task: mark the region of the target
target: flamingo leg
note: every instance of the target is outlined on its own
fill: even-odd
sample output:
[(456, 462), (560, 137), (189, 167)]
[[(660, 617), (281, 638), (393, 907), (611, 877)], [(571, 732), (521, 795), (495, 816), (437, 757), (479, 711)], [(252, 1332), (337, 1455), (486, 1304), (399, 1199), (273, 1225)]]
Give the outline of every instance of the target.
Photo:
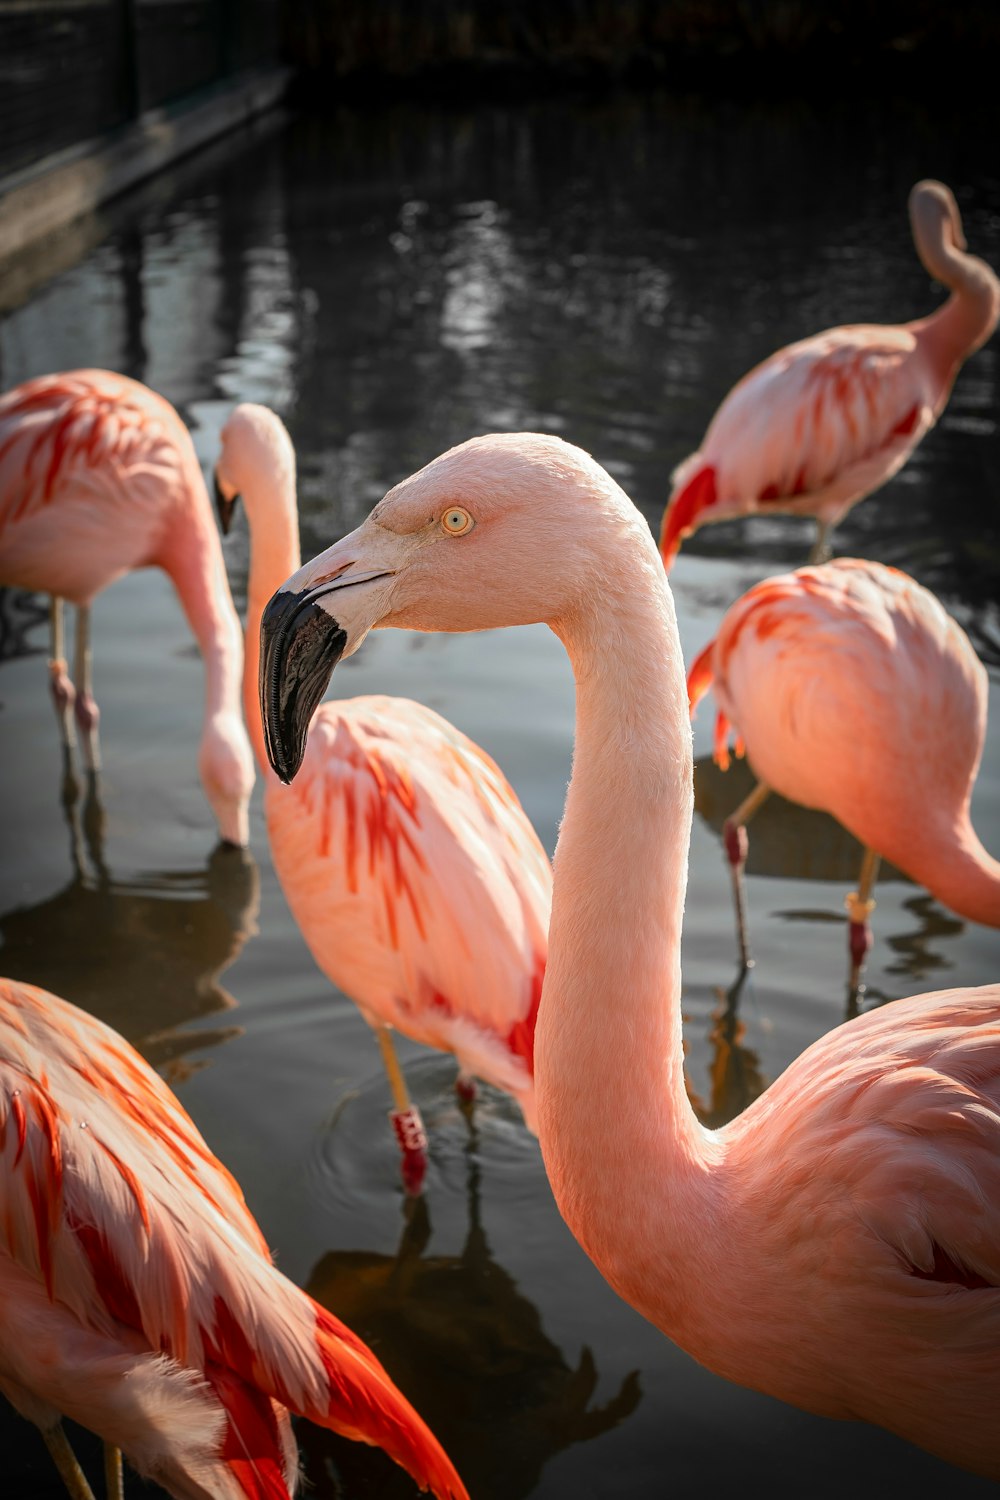
[(90, 638), (90, 605), (82, 605), (77, 608), (75, 651), (75, 673), (77, 688), (75, 715), (82, 734), (86, 769), (95, 772), (100, 769), (100, 754), (98, 736), (99, 710), (92, 693), (92, 654)]
[(749, 952), (743, 872), (748, 852), (748, 837), (745, 826), (770, 794), (770, 788), (759, 781), (744, 800), (723, 824), (723, 841), (732, 879), (741, 965), (746, 969), (753, 965)]
[(119, 1447), (105, 1442), (104, 1447), (104, 1464), (106, 1500), (124, 1500), (124, 1490), (122, 1456)]
[(461, 1106), (466, 1112), (470, 1111), (477, 1097), (478, 1090), (475, 1078), (464, 1070), (460, 1069), (455, 1082), (455, 1089)]
[(832, 554), (832, 549), (829, 538), (832, 524), (816, 517), (817, 531), (816, 539), (807, 559), (807, 565), (818, 565), (828, 561)]
[(858, 1002), (862, 989), (860, 981), (864, 963), (873, 941), (868, 919), (876, 904), (871, 894), (877, 877), (880, 861), (880, 855), (870, 848), (865, 848), (857, 890), (849, 893), (845, 900), (849, 918), (849, 951), (851, 960), (848, 1003), (849, 1015), (857, 1014)]
[(53, 594), (50, 598), (50, 629), (51, 651), (48, 666), (50, 681), (50, 688), (60, 727), (61, 741), (64, 750), (71, 751), (75, 743), (72, 713), (76, 696), (74, 685), (69, 676), (65, 652), (64, 608), (62, 599)]
[(421, 1192), (427, 1163), (427, 1137), (419, 1111), (411, 1099), (394, 1047), (390, 1027), (379, 1023), (376, 1031), (395, 1106), (390, 1118), (401, 1152), (401, 1173), (405, 1189), (411, 1196)]
[(61, 1423), (57, 1423), (54, 1427), (42, 1430), (43, 1438), (69, 1494), (73, 1500), (95, 1500), (93, 1492), (73, 1452)]

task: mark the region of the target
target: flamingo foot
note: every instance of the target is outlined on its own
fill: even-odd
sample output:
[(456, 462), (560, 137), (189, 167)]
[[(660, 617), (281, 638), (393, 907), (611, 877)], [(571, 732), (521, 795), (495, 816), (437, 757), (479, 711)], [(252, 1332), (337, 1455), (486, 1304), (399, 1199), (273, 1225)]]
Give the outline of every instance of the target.
[(49, 659), (48, 667), (51, 693), (60, 725), (62, 745), (70, 750), (75, 744), (73, 724), (73, 713), (76, 700), (76, 691), (68, 672), (67, 662), (63, 657)]
[(412, 1104), (405, 1109), (391, 1112), (390, 1119), (401, 1150), (401, 1175), (405, 1191), (408, 1195), (415, 1196), (421, 1192), (427, 1167), (427, 1138), (421, 1116), (416, 1106)]

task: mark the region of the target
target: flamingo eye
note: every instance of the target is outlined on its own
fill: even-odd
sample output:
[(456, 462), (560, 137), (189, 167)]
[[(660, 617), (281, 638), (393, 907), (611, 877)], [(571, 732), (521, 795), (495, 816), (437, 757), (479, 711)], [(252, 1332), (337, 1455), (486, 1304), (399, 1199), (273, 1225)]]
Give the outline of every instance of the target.
[(444, 512), (441, 521), (442, 528), (449, 534), (456, 536), (463, 535), (472, 529), (475, 523), (470, 513), (460, 506), (453, 506)]

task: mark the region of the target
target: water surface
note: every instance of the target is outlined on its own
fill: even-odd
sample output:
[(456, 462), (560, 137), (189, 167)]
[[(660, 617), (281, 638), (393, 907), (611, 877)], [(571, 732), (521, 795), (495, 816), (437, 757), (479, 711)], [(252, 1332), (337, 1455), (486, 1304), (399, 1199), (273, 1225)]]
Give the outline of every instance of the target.
[[(495, 428), (555, 431), (593, 451), (657, 526), (673, 465), (693, 447), (730, 383), (778, 345), (838, 322), (906, 320), (941, 300), (914, 256), (904, 206), (913, 180), (938, 175), (956, 190), (971, 248), (1000, 268), (1000, 179), (985, 144), (996, 137), (970, 106), (959, 122), (910, 104), (741, 107), (645, 97), (458, 112), (411, 107), (297, 120), (277, 115), (189, 161), (43, 248), (34, 272), (9, 281), (0, 333), (0, 386), (53, 369), (102, 364), (147, 381), (182, 408), (207, 470), (233, 401), (264, 400), (287, 421), (299, 455), (303, 545), (307, 556), (356, 523), (388, 486), (457, 440)], [(213, 1146), (238, 1176), (283, 1269), (354, 1323), (436, 1427), (479, 1500), (711, 1493), (872, 1497), (938, 1487), (951, 1496), (987, 1495), (992, 1489), (871, 1428), (820, 1421), (706, 1373), (613, 1296), (560, 1222), (534, 1142), (505, 1098), (487, 1092), (470, 1129), (453, 1100), (450, 1062), (405, 1043), (401, 1050), (430, 1131), (432, 1160), (424, 1200), (406, 1205), (400, 1193), (377, 1047), (355, 1009), (314, 967), (275, 882), (256, 792), (250, 859), (218, 851), (195, 771), (202, 669), (166, 579), (150, 571), (122, 580), (94, 608), (94, 647), (105, 766), (98, 788), (65, 776), (45, 687), (46, 616), (36, 600), (0, 595), (0, 804), (8, 856), (0, 870), (0, 968), (52, 988), (110, 1020), (164, 1069)], [(749, 785), (744, 766), (723, 777), (709, 763), (712, 711), (696, 718), (697, 802), (683, 956), (689, 1087), (707, 1121), (721, 1124), (846, 1012), (845, 892), (856, 880), (858, 848), (827, 819), (770, 801), (752, 826), (748, 897), (756, 966), (735, 1007), (736, 945), (719, 826)], [(1000, 850), (1000, 450), (996, 340), (963, 369), (943, 420), (896, 479), (842, 524), (837, 548), (894, 563), (933, 587), (967, 628), (991, 669), (990, 734), (972, 813), (986, 845)], [(551, 852), (570, 768), (573, 682), (560, 644), (542, 627), (466, 638), (380, 633), (334, 679), (337, 693), (398, 692), (431, 703), (497, 756)], [(906, 879), (880, 884), (865, 1004), (998, 976), (1000, 935), (961, 921)], [(707, 529), (685, 547), (672, 575), (687, 660), (709, 639), (729, 602), (760, 576), (805, 560), (808, 523), (777, 517)], [(413, 1488), (377, 1455), (302, 1428), (305, 1466), (317, 1497), (408, 1496)], [(6, 1497), (61, 1494), (35, 1432), (0, 1412)], [(241, 526), (225, 545), (237, 600), (244, 598), (248, 542)]]

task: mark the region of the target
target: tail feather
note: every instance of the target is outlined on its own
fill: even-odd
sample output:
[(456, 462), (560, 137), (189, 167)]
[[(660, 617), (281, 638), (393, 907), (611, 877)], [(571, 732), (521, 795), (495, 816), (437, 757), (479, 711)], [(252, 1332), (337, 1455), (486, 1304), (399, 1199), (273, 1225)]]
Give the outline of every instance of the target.
[(716, 472), (714, 465), (705, 463), (700, 453), (694, 453), (678, 467), (673, 474), (674, 489), (665, 510), (661, 525), (660, 550), (665, 569), (669, 570), (683, 539), (700, 525), (700, 514), (717, 501)]
[(714, 679), (714, 653), (716, 642), (712, 638), (695, 658), (688, 673), (687, 682), (689, 705), (689, 711), (692, 717), (700, 700), (711, 689)]

